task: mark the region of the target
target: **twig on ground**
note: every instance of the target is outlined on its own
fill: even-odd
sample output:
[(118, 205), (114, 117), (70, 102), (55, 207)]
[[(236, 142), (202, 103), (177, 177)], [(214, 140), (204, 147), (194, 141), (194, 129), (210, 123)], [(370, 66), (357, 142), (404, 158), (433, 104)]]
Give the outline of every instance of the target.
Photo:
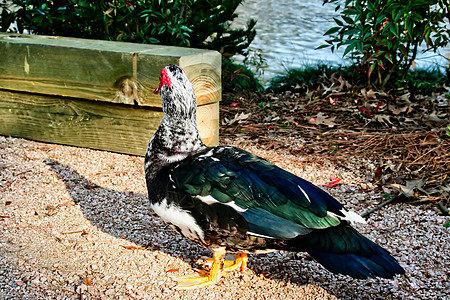
[(375, 207), (366, 211), (361, 214), (362, 217), (366, 217), (373, 213), (374, 212), (389, 204), (393, 202), (399, 198), (399, 196), (395, 196), (381, 203)]
[(442, 201), (440, 201), (439, 203), (438, 201), (438, 206), (441, 211), (444, 215), (449, 215), (449, 211), (447, 207), (444, 205)]

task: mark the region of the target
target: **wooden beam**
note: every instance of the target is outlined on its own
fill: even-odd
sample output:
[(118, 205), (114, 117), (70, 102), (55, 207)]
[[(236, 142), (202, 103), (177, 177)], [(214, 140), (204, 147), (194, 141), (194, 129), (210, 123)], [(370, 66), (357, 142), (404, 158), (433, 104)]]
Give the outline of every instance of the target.
[(192, 81), (199, 105), (210, 104), (221, 100), (221, 56), (219, 52), (198, 49), (129, 43), (44, 36), (0, 33), (0, 89), (93, 100), (142, 106), (161, 107), (161, 98), (151, 92), (158, 86), (158, 79), (160, 70), (169, 63), (177, 64), (184, 69), (188, 77)]
[(138, 155), (144, 155), (148, 143), (158, 126), (163, 115), (160, 96), (152, 93), (159, 83), (158, 77), (162, 68), (168, 64), (173, 63), (182, 67), (193, 84), (198, 104), (197, 114), (200, 134), (205, 144), (212, 146), (218, 144), (219, 134), (219, 102), (221, 98), (221, 55), (215, 51), (186, 48), (57, 37), (0, 33), (0, 134), (13, 136), (54, 143), (64, 144)]
[[(163, 115), (162, 111), (148, 108), (70, 98), (63, 99), (59, 97), (17, 92), (0, 91), (0, 134), (19, 137), (46, 142), (64, 144), (136, 155), (144, 155), (149, 141), (157, 128)], [(209, 145), (218, 145), (218, 102), (199, 107), (198, 113), (201, 135), (204, 142)]]

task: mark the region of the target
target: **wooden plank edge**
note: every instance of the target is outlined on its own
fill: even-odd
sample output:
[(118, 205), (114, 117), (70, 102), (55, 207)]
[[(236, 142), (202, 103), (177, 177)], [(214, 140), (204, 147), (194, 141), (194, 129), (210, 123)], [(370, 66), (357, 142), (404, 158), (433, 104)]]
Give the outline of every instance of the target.
[[(157, 128), (163, 115), (162, 111), (157, 111), (146, 108), (139, 108), (116, 104), (96, 102), (80, 99), (60, 99), (56, 97), (37, 95), (23, 95), (19, 93), (0, 91), (0, 135), (20, 137), (44, 142), (76, 146), (142, 156), (144, 155), (149, 141)], [(219, 138), (219, 103), (214, 103), (198, 107), (199, 130), (204, 143), (210, 146), (218, 145)]]

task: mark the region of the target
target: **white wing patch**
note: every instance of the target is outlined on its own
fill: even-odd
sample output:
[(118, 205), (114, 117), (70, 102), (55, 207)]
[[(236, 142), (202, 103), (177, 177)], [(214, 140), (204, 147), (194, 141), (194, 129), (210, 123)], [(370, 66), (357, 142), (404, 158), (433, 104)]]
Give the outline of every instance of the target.
[(204, 239), (204, 234), (202, 230), (193, 217), (186, 211), (177, 206), (173, 202), (169, 206), (166, 199), (162, 199), (161, 203), (152, 203), (151, 206), (154, 211), (166, 222), (174, 225), (181, 229), (183, 235), (189, 239), (195, 240), (199, 238)]
[(209, 157), (213, 155), (214, 153), (214, 149), (212, 149), (210, 150), (206, 153), (199, 156), (198, 157), (200, 158), (205, 157)]
[(352, 224), (358, 223), (367, 224), (367, 223), (363, 217), (362, 217), (358, 214), (352, 211), (348, 211), (343, 208), (339, 211), (343, 214), (344, 214), (344, 217), (338, 215), (332, 212), (327, 212), (328, 215), (335, 218), (348, 221)]
[(309, 202), (310, 204), (311, 202), (311, 201), (308, 195), (300, 185), (298, 185), (299, 190), (300, 190)]
[(242, 213), (246, 211), (248, 209), (244, 209), (237, 205), (234, 201), (226, 202), (220, 202), (210, 195), (205, 196), (201, 196), (197, 195), (196, 198), (209, 205), (215, 203), (220, 203), (231, 207), (235, 210)]
[(247, 230), (247, 234), (253, 236), (257, 237), (266, 238), (275, 239), (272, 237), (268, 236), (252, 232), (248, 231)]

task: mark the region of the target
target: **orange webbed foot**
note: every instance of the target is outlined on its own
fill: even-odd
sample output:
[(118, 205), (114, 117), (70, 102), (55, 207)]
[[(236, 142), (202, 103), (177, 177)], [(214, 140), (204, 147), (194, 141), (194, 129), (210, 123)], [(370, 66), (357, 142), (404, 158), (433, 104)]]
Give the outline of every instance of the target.
[(225, 249), (221, 249), (213, 252), (213, 260), (212, 265), (210, 271), (200, 271), (196, 274), (178, 277), (170, 277), (177, 282), (177, 286), (175, 286), (175, 289), (183, 290), (190, 289), (194, 289), (204, 287), (210, 285), (217, 284), (222, 276), (222, 272), (223, 268), (225, 255), (226, 253)]

